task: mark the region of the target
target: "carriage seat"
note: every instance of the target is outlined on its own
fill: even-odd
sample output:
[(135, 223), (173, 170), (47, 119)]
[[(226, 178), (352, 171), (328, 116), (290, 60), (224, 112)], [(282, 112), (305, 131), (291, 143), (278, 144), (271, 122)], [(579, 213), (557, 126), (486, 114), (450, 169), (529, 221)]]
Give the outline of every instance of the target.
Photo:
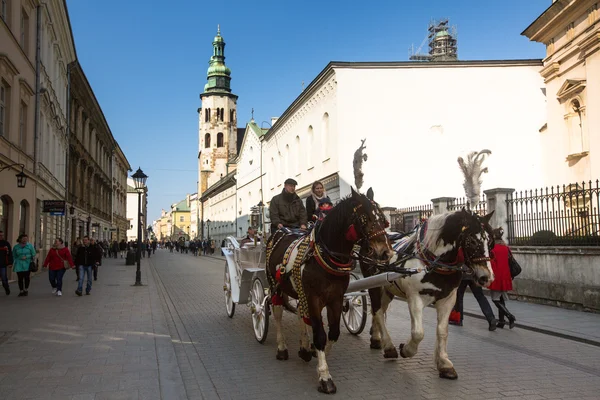
[(403, 232), (395, 232), (388, 234), (388, 239), (392, 242), (396, 241), (406, 236), (407, 234)]

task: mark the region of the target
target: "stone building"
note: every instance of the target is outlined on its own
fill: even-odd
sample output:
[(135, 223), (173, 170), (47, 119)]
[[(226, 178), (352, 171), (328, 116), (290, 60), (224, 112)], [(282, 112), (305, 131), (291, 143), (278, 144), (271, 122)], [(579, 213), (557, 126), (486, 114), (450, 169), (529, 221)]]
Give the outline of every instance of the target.
[(543, 149), (543, 167), (546, 172), (544, 183), (550, 185), (596, 180), (600, 177), (600, 96), (600, 3), (596, 0), (555, 0), (522, 34), (534, 41), (546, 44), (546, 56), (540, 73), (544, 80), (547, 99), (547, 123), (543, 125), (539, 131)]
[[(65, 210), (54, 209), (52, 213), (43, 207), (46, 201), (64, 202), (66, 194), (66, 155), (68, 147), (67, 127), (68, 67), (76, 58), (75, 48), (65, 1), (48, 2), (11, 0), (0, 2), (0, 69), (1, 73), (0, 90), (0, 114), (1, 168), (15, 163), (22, 164), (24, 172), (29, 178), (26, 187), (15, 192), (15, 175), (6, 169), (0, 176), (2, 206), (1, 219), (12, 242), (20, 232), (26, 232), (40, 253), (39, 257), (44, 258), (55, 237), (66, 237)], [(35, 56), (39, 48), (39, 59)]]
[(128, 228), (126, 216), (127, 198), (127, 175), (131, 168), (126, 158), (114, 138), (100, 106), (80, 64), (76, 61), (71, 69), (70, 137), (68, 198), (70, 206), (69, 214), (71, 231), (71, 240), (88, 235), (100, 240), (124, 239)]
[[(141, 198), (140, 200), (138, 192), (135, 188), (135, 184), (132, 178), (127, 178), (127, 205), (126, 207), (128, 224), (127, 237), (127, 241), (137, 241), (138, 237), (138, 224), (141, 223), (142, 231), (141, 241), (147, 240), (147, 202), (148, 191), (147, 186), (141, 194)], [(137, 203), (141, 201), (141, 205)]]

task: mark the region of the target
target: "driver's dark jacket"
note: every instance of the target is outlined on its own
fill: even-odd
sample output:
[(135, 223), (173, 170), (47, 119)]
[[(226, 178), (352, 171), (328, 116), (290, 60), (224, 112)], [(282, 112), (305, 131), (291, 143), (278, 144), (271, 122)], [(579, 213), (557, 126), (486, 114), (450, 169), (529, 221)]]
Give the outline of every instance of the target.
[(307, 216), (305, 208), (302, 201), (296, 193), (292, 194), (284, 193), (285, 189), (283, 189), (282, 193), (273, 197), (269, 207), (270, 217), (272, 226), (276, 228), (279, 223), (286, 227), (299, 227), (307, 224)]

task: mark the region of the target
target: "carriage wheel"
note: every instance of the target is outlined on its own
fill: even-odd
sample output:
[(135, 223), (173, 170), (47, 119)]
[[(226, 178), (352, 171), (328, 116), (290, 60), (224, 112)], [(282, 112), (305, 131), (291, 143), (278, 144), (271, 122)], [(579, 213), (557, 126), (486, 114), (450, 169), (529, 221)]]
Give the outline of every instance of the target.
[(233, 318), (235, 311), (235, 303), (233, 302), (231, 286), (231, 279), (228, 266), (226, 263), (225, 267), (224, 278), (224, 285), (225, 299), (226, 311), (229, 318)]
[(262, 283), (259, 278), (255, 278), (252, 285), (251, 294), (251, 311), (253, 330), (257, 341), (262, 344), (267, 338), (269, 322), (269, 308), (268, 301), (265, 301), (265, 291)]
[[(344, 324), (349, 332), (353, 335), (359, 335), (364, 330), (367, 320), (368, 313), (367, 308), (368, 307), (366, 294), (363, 294), (355, 296), (349, 297), (344, 297), (342, 317)], [(355, 274), (351, 274), (351, 280), (355, 280), (359, 278)]]

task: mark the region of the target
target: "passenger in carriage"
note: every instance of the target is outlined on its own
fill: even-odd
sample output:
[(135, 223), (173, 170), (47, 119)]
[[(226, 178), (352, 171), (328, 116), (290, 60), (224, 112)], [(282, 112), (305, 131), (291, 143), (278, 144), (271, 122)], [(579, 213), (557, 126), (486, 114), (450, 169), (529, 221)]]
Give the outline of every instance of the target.
[(318, 205), (318, 207), (316, 211), (316, 215), (313, 215), (313, 219), (316, 221), (322, 221), (325, 217), (330, 211), (333, 207), (333, 204), (329, 198), (330, 197), (325, 197), (321, 199), (320, 198)]
[(315, 181), (312, 185), (311, 191), (311, 195), (306, 199), (306, 203), (307, 217), (308, 221), (313, 221), (315, 216), (318, 210), (317, 210), (320, 200), (327, 198), (324, 186), (321, 181)]
[(247, 231), (247, 235), (240, 243), (240, 247), (243, 247), (245, 244), (250, 243), (250, 244), (254, 243), (255, 237), (257, 240), (257, 242), (260, 242), (260, 238), (256, 236), (256, 230), (251, 226), (249, 226)]
[(296, 193), (297, 182), (293, 179), (289, 178), (284, 183), (284, 188), (281, 193), (273, 197), (270, 204), (269, 209), (271, 221), (271, 233), (283, 228), (297, 228), (306, 229), (307, 223), (307, 217), (306, 210), (302, 201)]

